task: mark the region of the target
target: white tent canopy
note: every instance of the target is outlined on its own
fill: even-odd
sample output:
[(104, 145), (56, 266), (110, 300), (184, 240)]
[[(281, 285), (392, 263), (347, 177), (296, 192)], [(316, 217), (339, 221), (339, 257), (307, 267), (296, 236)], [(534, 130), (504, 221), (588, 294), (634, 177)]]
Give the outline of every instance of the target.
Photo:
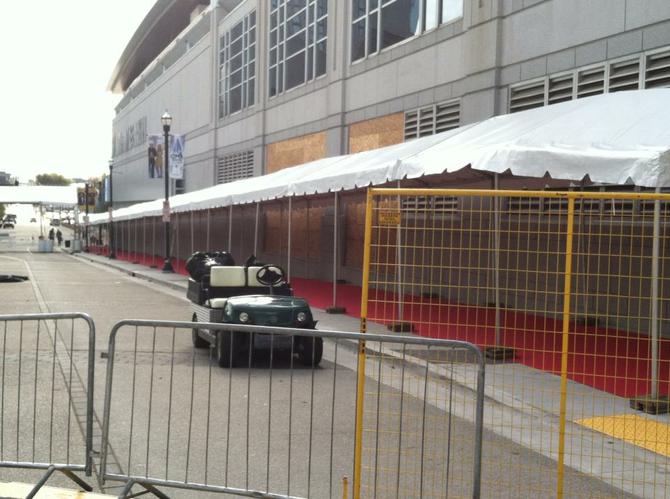
[(72, 206), (77, 205), (78, 201), (77, 196), (77, 188), (75, 184), (68, 186), (0, 186), (0, 203), (7, 204), (34, 204), (55, 205)]
[[(493, 118), (436, 135), (384, 148), (349, 155), (326, 158), (266, 175), (219, 185), (198, 191), (172, 197), (170, 203), (173, 212), (213, 208), (292, 196), (347, 190), (399, 180), (456, 171), (468, 166), (478, 170), (500, 173), (508, 171), (520, 176), (541, 177), (548, 173), (554, 178), (580, 180), (588, 175), (593, 182), (615, 184), (633, 183), (645, 187), (670, 187), (670, 128), (666, 125), (670, 110), (670, 88), (606, 94)], [(163, 201), (157, 200), (114, 210), (114, 219), (119, 220), (161, 215)], [(91, 223), (104, 223), (109, 217), (105, 214), (91, 215)]]

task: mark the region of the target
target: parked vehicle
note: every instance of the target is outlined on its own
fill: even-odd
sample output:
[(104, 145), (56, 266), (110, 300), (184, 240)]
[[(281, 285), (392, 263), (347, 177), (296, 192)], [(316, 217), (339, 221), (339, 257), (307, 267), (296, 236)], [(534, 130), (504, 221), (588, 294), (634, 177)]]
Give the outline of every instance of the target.
[(16, 219), (16, 215), (14, 215), (6, 214), (0, 221), (0, 228), (9, 229), (14, 229), (15, 227)]
[[(254, 265), (252, 257), (245, 266), (225, 265), (211, 265), (208, 273), (192, 272), (199, 280), (190, 277), (187, 295), (192, 303), (192, 322), (204, 322), (314, 329), (316, 325), (310, 307), (305, 299), (293, 296), (293, 291), (286, 279), (283, 269), (276, 265)], [(192, 339), (195, 348), (213, 347), (215, 360), (220, 367), (232, 367), (246, 365), (255, 348), (270, 345), (269, 334), (222, 331), (193, 328)], [(308, 336), (282, 337), (275, 335), (271, 346), (291, 348), (302, 365), (315, 366), (321, 362), (323, 347), (322, 339)]]

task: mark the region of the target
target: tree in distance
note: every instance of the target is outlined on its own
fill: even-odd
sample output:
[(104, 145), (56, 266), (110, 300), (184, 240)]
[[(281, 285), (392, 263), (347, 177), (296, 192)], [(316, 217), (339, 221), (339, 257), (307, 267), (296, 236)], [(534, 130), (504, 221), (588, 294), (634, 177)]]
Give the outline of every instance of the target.
[(70, 185), (71, 181), (60, 174), (54, 173), (36, 174), (35, 181), (36, 185), (49, 186), (66, 186)]

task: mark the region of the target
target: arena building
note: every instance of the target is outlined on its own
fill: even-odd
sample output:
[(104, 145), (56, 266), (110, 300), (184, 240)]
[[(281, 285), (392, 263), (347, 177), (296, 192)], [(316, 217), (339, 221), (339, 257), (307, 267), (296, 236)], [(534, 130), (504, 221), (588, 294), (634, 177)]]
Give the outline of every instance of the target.
[(321, 158), (372, 149), (429, 135), (498, 115), (602, 93), (670, 86), (670, 3), (664, 0), (378, 0), (158, 0), (129, 42), (111, 76), (109, 89), (123, 93), (113, 125), (114, 201), (115, 207), (161, 198), (164, 190), (163, 182), (148, 164), (149, 136), (163, 134), (160, 119), (166, 108), (173, 117), (172, 132), (184, 136), (184, 177), (173, 184), (173, 193), (189, 192), (246, 177), (260, 175)]

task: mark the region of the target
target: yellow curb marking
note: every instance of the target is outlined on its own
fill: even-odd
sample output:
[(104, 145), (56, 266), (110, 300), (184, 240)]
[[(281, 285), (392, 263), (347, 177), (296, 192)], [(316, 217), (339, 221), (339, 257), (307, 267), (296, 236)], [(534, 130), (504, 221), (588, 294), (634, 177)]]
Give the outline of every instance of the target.
[(641, 416), (627, 414), (627, 415), (604, 416), (578, 420), (574, 421), (579, 424), (605, 434), (625, 441), (670, 458), (670, 425), (657, 422)]

